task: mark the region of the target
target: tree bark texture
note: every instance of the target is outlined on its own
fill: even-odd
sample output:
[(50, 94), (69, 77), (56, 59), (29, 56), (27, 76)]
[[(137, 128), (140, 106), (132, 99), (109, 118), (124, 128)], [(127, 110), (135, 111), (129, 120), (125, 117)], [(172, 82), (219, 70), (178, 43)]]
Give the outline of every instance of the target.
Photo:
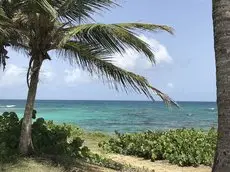
[(35, 99), (39, 80), (39, 76), (40, 68), (42, 63), (39, 59), (35, 59), (31, 68), (31, 75), (29, 88), (27, 98), (24, 114), (24, 115), (21, 128), (21, 133), (19, 147), (19, 152), (23, 155), (27, 155), (32, 153), (33, 151), (32, 135), (31, 130), (32, 132), (32, 112), (34, 108)]
[(218, 138), (216, 152), (212, 172), (230, 172), (230, 0), (213, 0), (213, 15), (214, 37), (215, 56), (216, 64), (216, 78), (217, 94), (218, 116)]

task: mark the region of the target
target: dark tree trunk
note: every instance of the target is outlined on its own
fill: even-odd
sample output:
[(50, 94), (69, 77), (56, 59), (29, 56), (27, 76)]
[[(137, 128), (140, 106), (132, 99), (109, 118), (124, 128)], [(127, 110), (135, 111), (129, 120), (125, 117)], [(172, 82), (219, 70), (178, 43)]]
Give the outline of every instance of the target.
[(37, 90), (37, 87), (39, 79), (39, 75), (41, 64), (42, 62), (39, 60), (37, 59), (33, 61), (33, 64), (31, 70), (32, 72), (30, 80), (30, 84), (28, 92), (26, 105), (24, 113), (24, 115), (22, 123), (21, 133), (19, 147), (19, 152), (24, 155), (27, 155), (33, 152), (33, 146), (31, 133), (32, 117), (32, 112), (34, 108), (34, 104)]
[(212, 172), (230, 172), (230, 0), (213, 0), (213, 15), (214, 37), (215, 50), (216, 68), (216, 74), (217, 94), (218, 116), (218, 136), (217, 145), (214, 163), (213, 167)]

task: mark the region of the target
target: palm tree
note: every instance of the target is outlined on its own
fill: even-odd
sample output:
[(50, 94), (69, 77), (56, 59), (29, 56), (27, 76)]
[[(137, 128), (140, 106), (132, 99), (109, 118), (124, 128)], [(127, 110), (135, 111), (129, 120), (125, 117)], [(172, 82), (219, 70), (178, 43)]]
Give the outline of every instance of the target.
[(230, 0), (213, 0), (213, 15), (214, 37), (215, 50), (216, 68), (216, 74), (217, 94), (218, 116), (218, 136), (217, 145), (214, 163), (213, 167), (212, 172), (230, 172), (230, 78), (229, 80), (230, 74), (230, 35), (229, 37), (230, 29)]
[(29, 60), (29, 65), (27, 75), (28, 92), (26, 105), (22, 125), (19, 149), (21, 153), (26, 155), (33, 150), (33, 146), (31, 136), (32, 111), (33, 111), (36, 94), (39, 78), (39, 72), (44, 60), (52, 60), (48, 52), (55, 51), (61, 57), (73, 64), (77, 64), (82, 69), (99, 76), (100, 78), (109, 80), (112, 85), (115, 89), (124, 89), (126, 90), (130, 88), (139, 93), (143, 93), (148, 97), (152, 99), (152, 90), (168, 103), (172, 101), (168, 96), (151, 86), (145, 78), (136, 74), (118, 67), (111, 63), (114, 53), (124, 53), (126, 48), (130, 47), (140, 53), (142, 53), (154, 64), (154, 55), (150, 49), (149, 45), (140, 39), (137, 34), (138, 30), (155, 32), (160, 30), (172, 33), (172, 29), (164, 25), (159, 25), (139, 23), (124, 23), (108, 24), (90, 23), (95, 12), (110, 8), (117, 5), (111, 0), (18, 0), (2, 0), (0, 6), (0, 38), (5, 41), (1, 44), (2, 49), (0, 58), (4, 68), (6, 64), (7, 54), (5, 46), (10, 46), (17, 49), (22, 50), (28, 54)]

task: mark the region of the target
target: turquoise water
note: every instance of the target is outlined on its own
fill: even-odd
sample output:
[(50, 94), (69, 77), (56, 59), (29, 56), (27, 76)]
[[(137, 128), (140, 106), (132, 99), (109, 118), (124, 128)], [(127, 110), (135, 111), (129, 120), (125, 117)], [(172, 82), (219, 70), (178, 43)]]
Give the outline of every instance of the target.
[[(68, 101), (60, 100), (56, 101), (50, 100), (40, 100), (36, 102), (36, 109), (38, 112), (37, 117), (42, 117), (48, 120), (53, 120), (58, 123), (69, 123), (76, 124), (84, 129), (92, 131), (113, 132), (116, 130), (120, 132), (133, 132), (149, 130), (156, 130), (189, 127), (206, 129), (217, 125), (217, 116), (216, 103), (212, 102), (178, 102), (181, 107), (180, 109), (174, 108), (168, 109), (162, 102), (128, 101)], [(0, 100), (0, 112), (9, 111), (15, 111), (21, 116), (22, 116), (25, 103), (23, 100)]]

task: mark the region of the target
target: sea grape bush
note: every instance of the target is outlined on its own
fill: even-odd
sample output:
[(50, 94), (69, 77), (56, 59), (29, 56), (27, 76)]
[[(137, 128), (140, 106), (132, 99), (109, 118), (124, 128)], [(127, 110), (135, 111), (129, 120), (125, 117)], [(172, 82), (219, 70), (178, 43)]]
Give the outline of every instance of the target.
[(53, 121), (46, 121), (42, 118), (39, 118), (33, 123), (32, 128), (32, 138), (35, 150), (37, 153), (42, 154), (42, 153), (56, 155), (68, 155), (74, 157), (82, 157), (82, 154), (84, 154), (90, 150), (88, 148), (83, 146), (83, 142), (85, 142), (77, 135), (71, 135), (72, 130), (73, 132), (73, 126), (64, 124), (60, 125), (54, 124)]
[[(38, 118), (32, 125), (32, 137), (35, 154), (42, 155), (42, 154), (61, 155), (65, 155), (73, 157), (84, 157), (89, 154), (89, 149), (83, 145), (83, 140), (78, 136), (81, 134), (81, 130), (79, 128), (64, 124), (60, 125), (55, 124), (51, 121), (46, 121), (42, 118)], [(4, 112), (0, 117), (0, 161), (8, 161), (16, 157), (17, 153), (20, 135), (21, 121), (17, 116), (17, 114), (13, 112)]]
[(0, 161), (15, 159), (14, 158), (17, 152), (17, 148), (19, 143), (20, 129), (20, 122), (16, 114), (17, 113), (12, 112), (8, 113), (9, 112), (4, 112), (0, 117)]
[[(90, 152), (89, 148), (83, 145), (83, 140), (79, 137), (83, 134), (82, 130), (75, 126), (63, 124), (62, 125), (54, 124), (53, 121), (46, 121), (42, 118), (38, 118), (32, 125), (32, 137), (35, 155), (39, 156), (44, 155), (50, 155), (53, 157), (75, 158), (80, 158), (80, 159), (93, 164), (111, 168), (117, 170), (121, 170), (125, 166), (112, 160)], [(18, 159), (18, 147), (20, 134), (21, 122), (18, 117), (16, 113), (12, 112), (4, 112), (0, 117), (0, 162), (7, 162)]]
[[(211, 165), (216, 144), (217, 136), (217, 131), (213, 128), (208, 131), (204, 131), (192, 129), (181, 129), (165, 131), (149, 131), (141, 133), (123, 134), (116, 132), (116, 136), (111, 138), (107, 141), (100, 143), (99, 146), (108, 151), (128, 155), (132, 155), (149, 159), (153, 161), (158, 160), (167, 160), (172, 163), (182, 166), (197, 166), (200, 164)], [(46, 154), (51, 155), (66, 156), (74, 158), (82, 158), (89, 162), (100, 165), (114, 168), (115, 169), (121, 169), (122, 165), (105, 158), (99, 156), (99, 155), (91, 153), (87, 147), (83, 146), (84, 142), (81, 138), (83, 131), (77, 127), (65, 124), (59, 125), (55, 124), (51, 121), (46, 121), (42, 118), (39, 118), (33, 122), (32, 129), (32, 136), (35, 154), (39, 155)], [(18, 152), (17, 154), (20, 134), (21, 122), (15, 112), (4, 112), (0, 117), (0, 161), (10, 161), (18, 157)]]
[(141, 133), (123, 134), (116, 132), (116, 135), (108, 141), (103, 142), (98, 145), (107, 151), (127, 155), (132, 155), (145, 158), (146, 159), (151, 159), (152, 161), (159, 160), (167, 160), (171, 163), (176, 164), (180, 166), (197, 166), (201, 164), (206, 165), (211, 165), (213, 161), (214, 153), (216, 144), (217, 136), (217, 131), (213, 128), (208, 131), (197, 130), (193, 129), (180, 129), (165, 131), (149, 131)]
[[(120, 171), (125, 166), (112, 160), (93, 153), (85, 146), (83, 146), (83, 140), (79, 137), (83, 134), (82, 130), (75, 126), (63, 124), (62, 125), (54, 124), (53, 121), (46, 121), (42, 118), (38, 118), (32, 125), (32, 137), (35, 154), (34, 155), (40, 156), (42, 155), (54, 157), (72, 158), (72, 159), (77, 158), (93, 164), (114, 169)], [(0, 162), (10, 162), (18, 158), (18, 147), (20, 134), (21, 122), (18, 117), (16, 113), (12, 112), (4, 112), (0, 117)]]

